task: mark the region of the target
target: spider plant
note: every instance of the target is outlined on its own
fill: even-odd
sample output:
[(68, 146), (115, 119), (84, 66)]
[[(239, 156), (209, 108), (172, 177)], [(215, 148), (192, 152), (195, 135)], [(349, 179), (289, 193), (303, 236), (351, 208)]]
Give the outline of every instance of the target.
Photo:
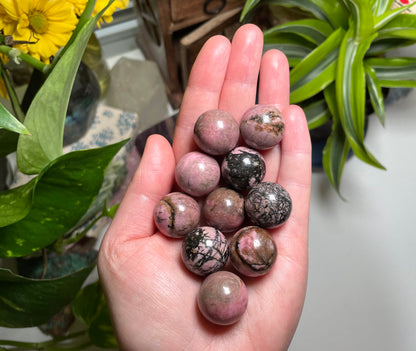
[(287, 55), (291, 69), (290, 76), (291, 90), (290, 101), (304, 107), (310, 130), (332, 121), (332, 130), (323, 150), (323, 167), (331, 183), (339, 194), (342, 172), (350, 149), (360, 159), (372, 166), (385, 169), (364, 143), (366, 119), (365, 105), (368, 100), (383, 126), (385, 121), (384, 88), (416, 87), (416, 57), (396, 57), (393, 50), (416, 43), (416, 15), (408, 13), (412, 4), (393, 9), (393, 0), (247, 0), (243, 9), (240, 20), (249, 21), (253, 14), (263, 5), (275, 5), (287, 8), (297, 8), (308, 15), (297, 20), (293, 20), (264, 30), (265, 49), (278, 48)]

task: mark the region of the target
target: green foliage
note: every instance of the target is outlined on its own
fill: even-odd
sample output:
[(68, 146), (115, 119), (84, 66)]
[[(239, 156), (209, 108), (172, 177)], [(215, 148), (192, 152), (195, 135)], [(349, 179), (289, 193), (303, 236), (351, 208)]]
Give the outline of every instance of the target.
[(27, 278), (17, 275), (6, 269), (0, 269), (0, 326), (17, 328), (36, 326), (45, 322), (62, 309), (62, 307), (70, 303), (78, 292), (82, 284), (92, 270), (94, 265), (88, 267), (71, 274), (55, 279), (33, 279)]
[[(117, 152), (125, 145), (125, 141), (103, 147), (62, 154), (64, 125), (70, 94), (77, 70), (86, 45), (99, 19), (107, 7), (95, 16), (91, 16), (96, 1), (89, 1), (69, 42), (56, 56), (51, 64), (47, 65), (40, 62), (35, 68), (35, 73), (44, 77), (25, 115), (13, 90), (9, 91), (14, 115), (0, 104), (0, 158), (16, 151), (17, 164), (20, 172), (33, 175), (30, 181), (18, 187), (0, 192), (0, 258), (19, 258), (24, 260), (34, 257), (39, 260), (48, 257), (47, 253), (54, 250), (58, 256), (70, 245), (77, 244), (98, 219), (93, 220), (81, 233), (75, 233), (75, 228), (94, 202), (102, 186), (107, 167)], [(0, 350), (7, 346), (37, 350), (53, 350), (73, 346), (67, 349), (80, 350), (91, 344), (104, 348), (117, 347), (107, 307), (99, 283), (80, 290), (83, 283), (95, 266), (95, 261), (89, 266), (57, 278), (37, 279), (29, 278), (8, 269), (0, 268), (0, 326), (18, 328), (37, 326), (49, 321), (51, 317), (73, 302), (75, 315), (86, 323), (86, 330), (38, 343), (0, 340)], [(113, 218), (119, 205), (115, 205), (109, 208), (105, 206), (98, 218), (106, 217)], [(9, 47), (3, 47), (5, 53)], [(115, 0), (110, 0), (108, 6)]]
[(290, 75), (291, 91), (290, 100), (304, 108), (310, 130), (316, 128), (332, 119), (332, 132), (323, 151), (323, 166), (330, 182), (339, 193), (343, 168), (349, 149), (360, 159), (372, 166), (384, 169), (384, 167), (368, 149), (364, 141), (366, 102), (368, 96), (375, 113), (383, 125), (385, 117), (383, 88), (406, 87), (416, 87), (416, 59), (408, 57), (385, 57), (391, 50), (410, 45), (416, 44), (416, 15), (402, 13), (414, 4), (392, 10), (392, 0), (330, 0), (248, 0), (245, 4), (240, 20), (247, 21), (260, 6), (271, 5), (286, 7), (294, 7), (307, 12), (311, 18), (302, 18), (279, 25), (264, 31), (265, 49), (276, 48), (286, 53), (291, 69)]
[[(19, 212), (19, 207), (14, 207), (14, 216), (24, 218), (0, 229), (0, 257), (18, 257), (30, 254), (42, 248), (51, 244), (70, 230), (78, 222), (88, 209), (99, 192), (107, 165), (125, 142), (115, 144), (100, 148), (78, 151), (62, 155), (49, 163), (33, 181), (31, 204), (26, 203), (31, 199), (26, 200), (25, 206), (21, 206), (23, 213)], [(17, 200), (21, 195), (22, 191), (29, 191), (20, 187), (8, 191), (4, 197), (0, 195), (0, 205), (7, 207), (7, 201), (13, 199)], [(31, 207), (27, 213), (27, 206)]]
[(10, 131), (22, 134), (26, 134), (30, 135), (30, 134), (27, 128), (16, 118), (7, 110), (1, 105), (0, 106), (0, 128), (4, 128)]
[(97, 346), (104, 348), (117, 348), (118, 345), (113, 332), (109, 312), (103, 292), (99, 281), (98, 281), (82, 289), (77, 295), (72, 304), (72, 309), (75, 317), (88, 326), (88, 332), (92, 343)]

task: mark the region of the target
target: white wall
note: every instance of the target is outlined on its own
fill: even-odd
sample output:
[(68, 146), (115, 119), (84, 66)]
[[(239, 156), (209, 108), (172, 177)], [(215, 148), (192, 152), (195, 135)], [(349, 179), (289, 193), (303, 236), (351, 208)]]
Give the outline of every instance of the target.
[[(412, 351), (416, 349), (416, 231), (415, 227), (416, 217), (415, 205), (416, 187), (416, 88), (411, 94), (394, 105), (389, 105), (386, 110), (386, 125), (382, 127), (375, 116), (370, 121), (366, 142), (369, 149), (386, 167), (388, 171), (381, 171), (367, 165), (355, 158), (350, 159), (345, 165), (341, 190), (347, 201), (343, 202), (330, 187), (323, 173), (313, 173), (313, 182), (310, 219), (310, 268), (307, 297), (302, 318), (289, 351), (393, 351)], [(416, 46), (409, 50), (416, 57)]]

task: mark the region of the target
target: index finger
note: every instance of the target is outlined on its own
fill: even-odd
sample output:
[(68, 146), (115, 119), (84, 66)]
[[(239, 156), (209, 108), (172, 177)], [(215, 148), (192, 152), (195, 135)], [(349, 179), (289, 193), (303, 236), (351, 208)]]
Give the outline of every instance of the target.
[(214, 36), (205, 43), (197, 57), (191, 71), (187, 87), (185, 91), (175, 129), (173, 147), (177, 161), (181, 156), (195, 148), (193, 141), (193, 130), (194, 124), (199, 115), (208, 110), (218, 108), (220, 94), (227, 68), (230, 51), (230, 43), (228, 39), (222, 36)]

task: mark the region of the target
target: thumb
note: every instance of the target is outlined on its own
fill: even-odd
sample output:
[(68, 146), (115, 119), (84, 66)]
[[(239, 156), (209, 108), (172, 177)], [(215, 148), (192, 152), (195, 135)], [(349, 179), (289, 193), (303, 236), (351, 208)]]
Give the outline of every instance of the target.
[(137, 170), (132, 180), (120, 205), (109, 229), (105, 235), (105, 239), (111, 241), (124, 242), (149, 236), (155, 232), (155, 227), (153, 217), (153, 212), (156, 205), (164, 195), (166, 195), (172, 189), (174, 178), (175, 164), (175, 160), (171, 146), (167, 140), (160, 135), (151, 135), (147, 140), (143, 155)]

